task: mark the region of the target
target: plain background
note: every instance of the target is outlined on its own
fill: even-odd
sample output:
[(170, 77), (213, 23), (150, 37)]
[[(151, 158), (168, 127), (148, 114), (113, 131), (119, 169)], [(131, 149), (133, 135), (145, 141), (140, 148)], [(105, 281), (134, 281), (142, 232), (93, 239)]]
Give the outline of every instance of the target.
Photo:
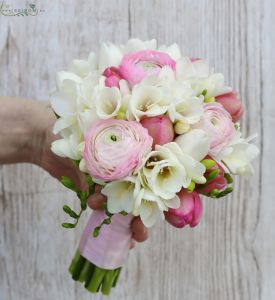
[[(4, 95), (33, 98), (47, 101), (49, 92), (53, 89), (56, 71), (65, 69), (72, 58), (86, 58), (91, 50), (97, 51), (100, 43), (107, 40), (117, 43), (124, 43), (131, 37), (146, 39), (157, 38), (160, 44), (178, 43), (184, 55), (206, 58), (219, 71), (225, 74), (226, 82), (238, 90), (247, 110), (241, 127), (247, 135), (257, 132), (259, 136), (256, 142), (260, 146), (261, 154), (255, 162), (255, 177), (236, 180), (234, 193), (230, 197), (220, 200), (204, 199), (204, 212), (200, 225), (195, 229), (176, 230), (167, 224), (159, 224), (151, 230), (149, 241), (136, 247), (122, 273), (119, 284), (109, 299), (154, 300), (158, 299), (179, 300), (185, 299), (222, 300), (275, 299), (275, 239), (274, 220), (275, 216), (274, 191), (274, 137), (275, 115), (274, 101), (275, 55), (274, 22), (275, 0), (154, 0), (130, 0), (56, 1), (37, 1), (37, 6), (45, 10), (35, 17), (7, 17), (0, 15), (0, 93)], [(62, 203), (77, 203), (75, 197), (47, 174), (36, 167), (27, 165), (0, 166), (0, 300), (65, 300), (106, 299), (86, 293), (82, 286), (73, 282), (66, 271), (80, 238), (81, 226), (76, 231), (64, 230), (59, 225), (67, 219), (62, 210)], [(8, 1), (16, 7), (24, 7), (24, 1)]]

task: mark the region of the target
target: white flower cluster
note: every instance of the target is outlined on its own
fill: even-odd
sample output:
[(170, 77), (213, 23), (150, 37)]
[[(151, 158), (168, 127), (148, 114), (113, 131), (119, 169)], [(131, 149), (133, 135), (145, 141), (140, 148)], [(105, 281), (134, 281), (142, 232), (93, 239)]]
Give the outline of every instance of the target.
[[(209, 153), (228, 173), (237, 174), (248, 174), (252, 172), (251, 161), (258, 153), (257, 148), (241, 137), (240, 132), (234, 127), (234, 123), (224, 126), (224, 122), (219, 112), (221, 105), (215, 102), (215, 97), (232, 92), (231, 88), (225, 85), (223, 75), (215, 72), (208, 65), (206, 61), (182, 56), (177, 45), (156, 47), (156, 40), (144, 41), (132, 39), (122, 46), (117, 46), (113, 44), (103, 44), (97, 57), (94, 53), (90, 54), (88, 60), (73, 60), (68, 72), (62, 71), (57, 74), (57, 88), (51, 95), (50, 99), (52, 107), (58, 117), (53, 130), (55, 134), (59, 134), (62, 138), (52, 143), (52, 151), (60, 156), (80, 161), (79, 166), (82, 172), (87, 172), (87, 165), (83, 157), (85, 134), (96, 120), (104, 120), (112, 118), (140, 122), (145, 118), (159, 116), (168, 116), (173, 125), (175, 136), (174, 141), (161, 145), (156, 145), (145, 159), (143, 164), (138, 171), (124, 178), (110, 182), (101, 182), (104, 186), (102, 193), (108, 196), (107, 209), (113, 213), (124, 211), (141, 217), (144, 224), (148, 227), (152, 226), (158, 218), (164, 218), (163, 212), (171, 208), (179, 208), (180, 200), (177, 194), (182, 188), (187, 188), (191, 183), (200, 184), (206, 184), (205, 167), (201, 162)], [(147, 51), (145, 61), (140, 56), (134, 63), (143, 69), (145, 76), (138, 82), (134, 84), (128, 79), (126, 71), (131, 73), (131, 69), (128, 65), (118, 74), (116, 73), (125, 56), (132, 53), (137, 53)], [(153, 56), (158, 52), (164, 53), (175, 63), (174, 67), (165, 62), (161, 64), (161, 58)], [(106, 84), (106, 80), (112, 75), (117, 80), (117, 84)], [(224, 136), (223, 141), (217, 145), (217, 136)], [(107, 76), (104, 71), (109, 68), (112, 74)], [(219, 151), (210, 152), (213, 146)], [(209, 112), (205, 113), (208, 104), (214, 107), (208, 107)], [(134, 68), (131, 75), (135, 74)], [(159, 72), (153, 72), (157, 68)], [(202, 121), (209, 116), (208, 120)]]

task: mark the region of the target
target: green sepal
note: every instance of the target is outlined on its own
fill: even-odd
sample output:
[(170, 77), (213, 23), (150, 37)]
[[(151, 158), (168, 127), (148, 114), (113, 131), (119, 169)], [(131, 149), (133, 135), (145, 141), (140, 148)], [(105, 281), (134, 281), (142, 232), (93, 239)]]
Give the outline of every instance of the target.
[(233, 191), (233, 187), (229, 187), (227, 188), (218, 194), (217, 198), (219, 198), (223, 197), (227, 195)]
[(76, 224), (68, 223), (62, 223), (62, 227), (67, 228), (75, 228)]
[(224, 176), (225, 177), (228, 184), (229, 184), (233, 183), (233, 179), (231, 175), (229, 173), (225, 173)]
[(191, 193), (193, 192), (196, 186), (195, 182), (191, 181), (191, 182), (187, 188), (188, 192)]
[(221, 171), (218, 169), (214, 169), (216, 170), (211, 171), (207, 177), (206, 180), (207, 178), (207, 182), (214, 180), (220, 173)]
[(78, 218), (78, 214), (74, 211), (67, 205), (64, 205), (63, 207), (63, 211), (69, 215), (71, 217), (76, 219)]
[(206, 170), (208, 170), (212, 168), (216, 165), (216, 161), (215, 161), (211, 159), (205, 159), (200, 162), (205, 166)]
[(75, 184), (70, 178), (66, 176), (62, 176), (60, 181), (61, 181), (62, 184), (67, 188), (71, 190), (76, 191), (78, 190)]

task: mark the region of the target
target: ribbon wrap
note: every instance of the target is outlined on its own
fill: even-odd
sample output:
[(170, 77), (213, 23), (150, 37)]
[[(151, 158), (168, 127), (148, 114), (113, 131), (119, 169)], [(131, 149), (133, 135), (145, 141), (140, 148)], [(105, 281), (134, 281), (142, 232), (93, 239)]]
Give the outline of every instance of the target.
[(130, 224), (133, 218), (130, 214), (126, 216), (119, 214), (112, 216), (111, 224), (107, 225), (103, 225), (97, 237), (93, 237), (94, 228), (100, 225), (103, 220), (107, 217), (104, 211), (98, 210), (100, 211), (93, 211), (81, 238), (79, 249), (82, 256), (97, 266), (104, 269), (111, 270), (121, 267), (126, 261), (128, 256), (130, 243), (132, 234)]

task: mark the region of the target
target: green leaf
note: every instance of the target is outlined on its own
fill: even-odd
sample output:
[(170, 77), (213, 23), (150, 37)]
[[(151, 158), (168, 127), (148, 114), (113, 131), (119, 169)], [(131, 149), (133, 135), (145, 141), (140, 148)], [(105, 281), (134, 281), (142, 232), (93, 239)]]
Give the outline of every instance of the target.
[(233, 183), (233, 179), (231, 175), (229, 173), (225, 173), (224, 176), (226, 179), (228, 184), (229, 184)]
[(210, 159), (205, 159), (200, 162), (205, 166), (206, 170), (208, 170), (212, 168), (216, 165), (216, 162), (214, 160)]
[(75, 228), (76, 225), (71, 223), (62, 223), (62, 227), (67, 228)]
[(75, 184), (70, 178), (66, 176), (62, 176), (61, 179), (61, 183), (66, 187), (69, 189), (74, 190), (72, 191), (77, 191), (77, 189)]

